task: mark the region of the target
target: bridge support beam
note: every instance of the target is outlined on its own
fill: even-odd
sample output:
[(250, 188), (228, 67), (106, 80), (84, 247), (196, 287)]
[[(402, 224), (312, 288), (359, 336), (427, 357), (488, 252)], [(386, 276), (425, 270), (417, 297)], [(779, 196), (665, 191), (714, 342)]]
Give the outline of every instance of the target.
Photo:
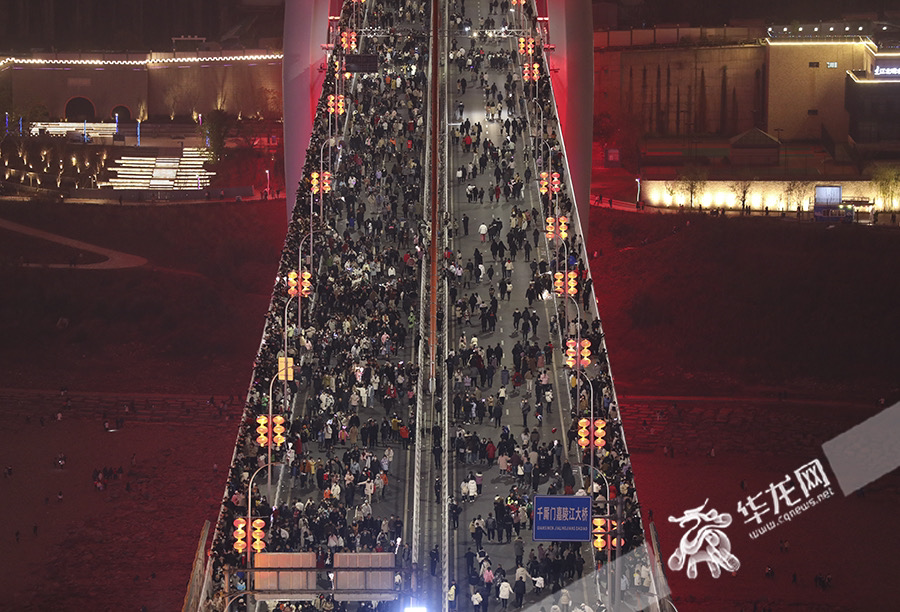
[(320, 46), (327, 41), (329, 4), (328, 0), (288, 0), (285, 4), (284, 31), (283, 42), (284, 49), (283, 70), (283, 113), (286, 205), (289, 221), (296, 202), (296, 196), (314, 123), (316, 107), (320, 96), (326, 72), (318, 70), (327, 57)]
[(592, 156), (594, 77), (592, 5), (591, 0), (547, 1), (551, 44), (555, 45), (555, 51), (548, 53), (554, 90), (565, 144), (568, 164), (582, 227), (587, 232), (589, 221)]

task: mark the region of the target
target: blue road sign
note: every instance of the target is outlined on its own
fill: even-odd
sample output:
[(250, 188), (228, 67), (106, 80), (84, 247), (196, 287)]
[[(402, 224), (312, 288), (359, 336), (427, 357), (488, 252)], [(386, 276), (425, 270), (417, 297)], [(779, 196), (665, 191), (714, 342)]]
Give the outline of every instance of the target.
[(591, 541), (591, 502), (590, 497), (585, 495), (579, 496), (563, 495), (559, 496), (539, 495), (534, 497), (534, 517), (532, 538), (536, 541)]

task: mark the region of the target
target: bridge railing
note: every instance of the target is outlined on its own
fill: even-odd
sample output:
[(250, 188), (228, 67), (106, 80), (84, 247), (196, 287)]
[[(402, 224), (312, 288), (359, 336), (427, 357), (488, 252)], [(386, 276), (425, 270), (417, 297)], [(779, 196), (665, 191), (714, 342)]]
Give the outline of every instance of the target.
[[(587, 278), (591, 278), (591, 273), (585, 240), (584, 225), (580, 217), (568, 166), (564, 134), (559, 123), (559, 114), (556, 99), (556, 95), (549, 69), (550, 65), (544, 45), (539, 44), (539, 56), (543, 75), (549, 87), (552, 106), (552, 115), (549, 119), (553, 122), (566, 167), (564, 180), (565, 192), (571, 204), (567, 213), (570, 219), (570, 233), (574, 233), (579, 239), (578, 256), (584, 264)], [(606, 373), (611, 400), (610, 407), (622, 413), (616, 391), (605, 334), (600, 317), (593, 281), (591, 283), (591, 291), (589, 312), (592, 318), (599, 322), (600, 345), (594, 353), (596, 359), (602, 359), (601, 368)], [(637, 492), (630, 469), (615, 476), (630, 485), (634, 508), (644, 545), (638, 547), (632, 560), (652, 568), (652, 561), (649, 557), (646, 546), (647, 538), (644, 532)], [(625, 458), (629, 457), (625, 432), (620, 418), (617, 423), (611, 423), (622, 443)], [(565, 331), (565, 321), (559, 328), (560, 345), (564, 347)], [(649, 590), (653, 593), (658, 592), (652, 570), (651, 579), (654, 583)], [(534, 0), (530, 0), (529, 4), (534, 15), (538, 15)], [(593, 489), (593, 473), (589, 478)], [(543, 125), (538, 136), (543, 136)], [(544, 154), (539, 148), (536, 154)], [(541, 32), (535, 32), (535, 37), (539, 36)], [(539, 86), (534, 89), (540, 93)], [(626, 464), (630, 468), (630, 461)], [(561, 298), (567, 301), (568, 297)], [(539, 223), (543, 220), (535, 220)]]
[[(241, 483), (240, 472), (243, 468), (238, 464), (238, 458), (255, 425), (255, 417), (260, 411), (262, 398), (267, 390), (268, 383), (277, 373), (277, 364), (266, 357), (268, 342), (277, 340), (279, 345), (286, 330), (280, 329), (278, 317), (267, 317), (257, 354), (256, 364), (253, 370), (229, 470), (229, 478), (225, 488), (215, 530), (208, 552), (208, 559), (203, 576), (198, 612), (209, 610), (214, 604), (214, 595), (221, 590), (221, 583), (225, 577), (221, 554), (229, 537), (232, 513), (227, 506), (236, 483)], [(308, 236), (313, 245), (309, 247), (313, 252), (323, 253), (327, 242), (324, 237), (334, 231), (326, 226), (326, 219), (319, 219), (319, 227), (314, 227), (314, 209), (306, 216), (305, 199), (310, 192), (309, 176), (320, 169), (317, 154), (323, 154), (323, 141), (329, 133), (330, 117), (327, 106), (328, 96), (337, 92), (335, 72), (329, 69), (317, 107), (311, 141), (308, 147), (302, 183), (298, 193), (298, 205), (294, 207), (280, 261), (273, 292), (269, 304), (269, 311), (281, 312), (287, 300), (285, 280), (288, 272), (301, 265), (304, 254), (295, 249), (296, 236)], [(315, 293), (312, 299), (303, 298), (297, 308), (303, 308), (303, 302), (307, 306), (304, 320), (309, 321), (316, 306)], [(349, 111), (342, 127), (346, 131), (350, 118)], [(342, 11), (347, 14), (349, 5), (345, 3)], [(337, 165), (342, 152), (337, 151)]]

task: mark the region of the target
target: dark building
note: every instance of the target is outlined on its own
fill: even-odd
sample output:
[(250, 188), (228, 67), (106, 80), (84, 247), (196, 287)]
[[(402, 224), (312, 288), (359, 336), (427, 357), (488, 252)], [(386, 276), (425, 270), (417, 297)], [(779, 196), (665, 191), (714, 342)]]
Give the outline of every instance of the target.
[(870, 153), (876, 156), (880, 153), (900, 153), (900, 84), (900, 61), (896, 67), (877, 64), (872, 74), (862, 71), (847, 72), (846, 79), (845, 105), (849, 116), (849, 137), (860, 152)]

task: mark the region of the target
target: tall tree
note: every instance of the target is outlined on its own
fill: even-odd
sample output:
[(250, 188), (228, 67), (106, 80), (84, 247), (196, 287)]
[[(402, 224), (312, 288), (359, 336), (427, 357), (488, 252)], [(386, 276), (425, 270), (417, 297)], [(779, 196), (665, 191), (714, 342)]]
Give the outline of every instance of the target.
[(207, 150), (207, 154), (210, 160), (214, 162), (220, 161), (224, 155), (227, 138), (231, 132), (232, 124), (231, 119), (225, 111), (216, 109), (205, 114), (203, 124), (199, 128), (202, 136), (206, 138), (208, 143)]
[(742, 215), (747, 206), (747, 201), (753, 185), (753, 181), (745, 170), (741, 172), (741, 176), (730, 184), (730, 189), (741, 206)]
[(900, 167), (892, 165), (882, 165), (875, 167), (872, 177), (872, 181), (884, 202), (884, 209), (892, 211), (897, 209), (895, 203), (898, 195), (900, 195)]
[(681, 169), (675, 182), (674, 189), (682, 193), (687, 197), (690, 209), (692, 208), (696, 197), (700, 195), (706, 187), (707, 179), (707, 173), (704, 168), (694, 165), (688, 165)]

